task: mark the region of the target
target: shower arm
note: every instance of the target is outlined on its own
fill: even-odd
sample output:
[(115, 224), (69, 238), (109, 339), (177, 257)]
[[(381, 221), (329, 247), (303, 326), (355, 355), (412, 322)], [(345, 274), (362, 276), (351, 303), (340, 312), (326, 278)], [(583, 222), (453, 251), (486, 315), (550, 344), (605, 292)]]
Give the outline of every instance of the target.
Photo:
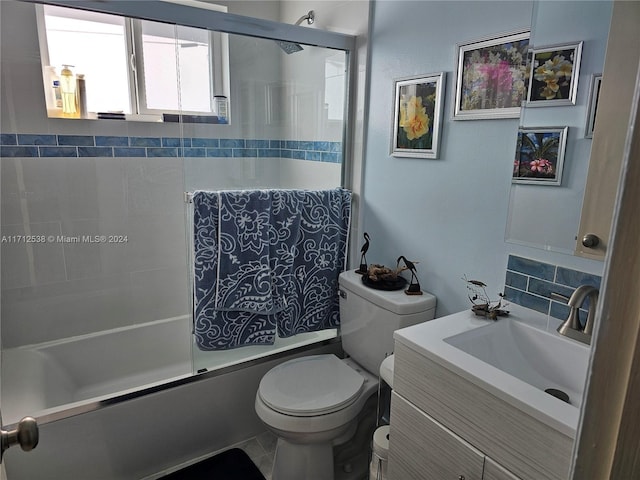
[(296, 26), (298, 26), (305, 20), (306, 20), (308, 25), (310, 25), (314, 23), (315, 19), (315, 14), (314, 10), (310, 10), (308, 13), (300, 17), (295, 23)]

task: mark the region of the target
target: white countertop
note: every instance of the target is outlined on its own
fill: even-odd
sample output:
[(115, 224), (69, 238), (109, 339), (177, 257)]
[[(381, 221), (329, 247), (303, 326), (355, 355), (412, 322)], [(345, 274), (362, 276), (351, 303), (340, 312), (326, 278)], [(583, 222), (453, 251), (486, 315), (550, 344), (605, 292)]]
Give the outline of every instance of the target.
[[(570, 437), (575, 438), (579, 417), (579, 408), (559, 401), (543, 391), (447, 343), (445, 339), (461, 333), (492, 324), (493, 320), (487, 320), (473, 314), (470, 309), (465, 311), (443, 317), (399, 330), (394, 333), (394, 339), (440, 365), (544, 423)], [(509, 321), (520, 321), (559, 336), (555, 329), (560, 325), (561, 321), (535, 311), (509, 303), (509, 317), (499, 317), (498, 322)]]

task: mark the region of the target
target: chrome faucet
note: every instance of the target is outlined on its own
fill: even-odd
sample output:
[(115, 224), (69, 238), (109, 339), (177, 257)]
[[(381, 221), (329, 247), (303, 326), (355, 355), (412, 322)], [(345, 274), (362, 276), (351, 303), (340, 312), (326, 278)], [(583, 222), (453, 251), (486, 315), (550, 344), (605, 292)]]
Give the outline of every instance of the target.
[[(560, 334), (587, 344), (591, 344), (591, 338), (593, 329), (595, 314), (599, 293), (598, 289), (589, 285), (579, 285), (568, 300), (567, 304), (571, 307), (570, 313), (567, 319), (557, 330)], [(589, 298), (589, 303), (587, 319), (584, 328), (581, 325), (579, 318), (579, 309), (587, 298)]]

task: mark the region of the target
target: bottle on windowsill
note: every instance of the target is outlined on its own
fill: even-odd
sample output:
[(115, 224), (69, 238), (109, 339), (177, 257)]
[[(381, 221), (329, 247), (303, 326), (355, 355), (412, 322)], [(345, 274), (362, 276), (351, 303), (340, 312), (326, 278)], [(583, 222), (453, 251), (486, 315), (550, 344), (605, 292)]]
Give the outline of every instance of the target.
[(78, 111), (76, 101), (76, 79), (71, 69), (74, 66), (64, 65), (60, 75), (60, 84), (62, 99), (62, 105), (63, 117), (72, 118), (78, 118)]
[(77, 104), (78, 114), (79, 118), (87, 118), (87, 108), (86, 87), (85, 78), (84, 74), (77, 74)]
[(46, 69), (45, 81), (47, 86), (45, 94), (47, 110), (55, 112), (56, 116), (62, 113), (62, 99), (60, 87), (60, 79), (56, 72), (56, 68), (53, 66), (47, 66)]
[(219, 124), (228, 124), (228, 106), (227, 97), (222, 95), (214, 95), (214, 112), (217, 117)]

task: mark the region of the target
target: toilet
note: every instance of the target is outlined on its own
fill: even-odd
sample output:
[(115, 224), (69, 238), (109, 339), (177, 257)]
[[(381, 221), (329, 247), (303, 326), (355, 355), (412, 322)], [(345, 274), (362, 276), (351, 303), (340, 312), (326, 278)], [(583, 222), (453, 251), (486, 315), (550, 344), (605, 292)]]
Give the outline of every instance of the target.
[[(343, 273), (339, 276), (340, 294), (341, 337), (343, 348), (348, 357), (343, 360), (332, 354), (306, 356), (287, 361), (275, 367), (265, 374), (260, 383), (255, 402), (256, 413), (266, 426), (278, 437), (271, 480), (334, 480), (334, 446), (340, 446), (359, 436), (359, 423), (364, 422), (363, 410), (377, 395), (379, 369), (384, 359), (394, 351), (393, 331), (435, 318), (436, 297), (426, 292), (422, 295), (406, 295), (403, 290), (389, 291), (375, 290), (364, 285), (360, 275), (351, 270)], [(348, 473), (349, 467), (343, 469)]]

